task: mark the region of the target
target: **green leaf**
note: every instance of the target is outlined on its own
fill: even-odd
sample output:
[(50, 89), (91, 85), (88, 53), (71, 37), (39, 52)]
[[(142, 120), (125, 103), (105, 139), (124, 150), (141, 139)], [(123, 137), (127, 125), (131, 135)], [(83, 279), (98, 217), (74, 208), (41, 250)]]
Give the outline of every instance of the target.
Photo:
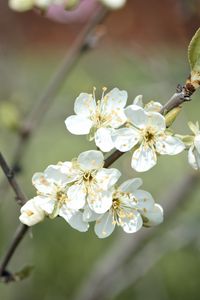
[(26, 266), (18, 272), (14, 274), (14, 277), (15, 281), (20, 281), (24, 279), (25, 279), (30, 276), (34, 268), (33, 266)]
[(191, 70), (196, 72), (200, 72), (200, 27), (196, 32), (191, 41), (188, 48), (188, 57), (191, 68)]

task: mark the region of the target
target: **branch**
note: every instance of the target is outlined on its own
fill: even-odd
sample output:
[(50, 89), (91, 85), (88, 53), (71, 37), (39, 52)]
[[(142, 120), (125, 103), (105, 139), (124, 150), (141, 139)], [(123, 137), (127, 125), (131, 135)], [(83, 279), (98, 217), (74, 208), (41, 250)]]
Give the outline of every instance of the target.
[[(128, 236), (124, 234), (119, 237), (104, 256), (100, 258), (94, 266), (90, 274), (88, 279), (83, 283), (82, 287), (74, 299), (77, 300), (102, 300), (107, 297), (107, 293), (108, 287), (112, 279), (122, 267), (128, 260), (132, 256), (137, 253), (140, 248), (160, 229), (155, 227), (147, 230), (141, 231), (132, 237), (129, 234)], [(162, 201), (164, 207), (165, 215), (165, 224), (167, 223), (166, 221), (170, 218), (173, 213), (177, 212), (181, 205), (186, 201), (189, 194), (197, 185), (199, 181), (199, 173), (193, 173), (184, 177), (178, 184), (176, 183), (175, 185)]]
[(25, 204), (28, 199), (27, 198), (17, 182), (14, 176), (14, 172), (12, 170), (8, 165), (1, 152), (0, 155), (0, 165), (4, 173), (7, 178), (8, 181), (14, 192), (15, 193), (17, 202), (21, 205)]
[[(10, 246), (7, 251), (0, 265), (0, 277), (3, 276), (10, 276), (10, 273), (6, 271), (6, 268), (19, 244), (28, 230), (28, 226), (19, 224), (21, 225), (17, 228), (17, 229)], [(10, 185), (15, 193), (18, 204), (21, 206), (28, 200), (26, 196), (22, 190), (21, 189), (14, 176), (14, 173), (8, 165), (1, 152), (0, 155), (0, 165), (4, 173), (7, 178)]]
[(74, 43), (67, 52), (66, 56), (51, 79), (48, 85), (39, 98), (36, 102), (36, 104), (32, 111), (24, 122), (21, 129), (18, 144), (14, 154), (13, 163), (12, 162), (13, 168), (18, 167), (22, 159), (24, 152), (25, 148), (34, 132), (37, 129), (54, 100), (56, 95), (64, 82), (66, 78), (70, 73), (73, 68), (79, 60), (84, 52), (90, 48), (91, 41), (91, 37), (94, 32), (95, 27), (104, 20), (108, 12), (103, 6), (97, 9), (96, 9), (95, 13), (88, 22), (78, 36)]

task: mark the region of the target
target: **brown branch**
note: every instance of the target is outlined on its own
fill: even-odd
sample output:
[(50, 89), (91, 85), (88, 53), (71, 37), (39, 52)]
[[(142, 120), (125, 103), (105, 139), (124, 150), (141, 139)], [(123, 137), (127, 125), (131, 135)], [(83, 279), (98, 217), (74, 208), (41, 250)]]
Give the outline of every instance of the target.
[(82, 30), (73, 44), (67, 52), (66, 56), (51, 79), (48, 85), (39, 98), (36, 102), (35, 106), (29, 115), (25, 120), (21, 127), (19, 139), (14, 155), (12, 163), (13, 167), (18, 167), (23, 157), (25, 149), (31, 137), (40, 124), (58, 92), (65, 80), (79, 60), (84, 52), (90, 48), (91, 41), (91, 37), (94, 32), (95, 27), (103, 21), (109, 11), (102, 6), (97, 8), (94, 14)]
[[(10, 246), (7, 251), (0, 265), (0, 277), (7, 273), (6, 268), (19, 244), (28, 230), (28, 226), (20, 224), (20, 225), (17, 229)], [(21, 189), (15, 178), (14, 173), (8, 165), (5, 159), (2, 154), (1, 152), (0, 154), (0, 165), (4, 173), (7, 178), (10, 185), (15, 193), (18, 204), (22, 205), (28, 200), (26, 196), (22, 190)], [(10, 273), (8, 273), (9, 275), (10, 277)]]
[(0, 165), (7, 179), (15, 194), (16, 195), (16, 199), (20, 204), (21, 205), (26, 204), (24, 203), (28, 200), (24, 193), (17, 182), (15, 178), (14, 173), (10, 167), (8, 165), (5, 159), (2, 154), (1, 152), (0, 154)]
[[(132, 237), (132, 239), (130, 235), (123, 235), (119, 237), (104, 256), (100, 258), (94, 266), (90, 274), (88, 279), (84, 282), (80, 290), (74, 299), (77, 300), (102, 300), (107, 298), (107, 292), (114, 276), (131, 257), (141, 249), (160, 228), (160, 226), (157, 228), (145, 229)], [(187, 199), (190, 193), (197, 185), (199, 181), (199, 173), (193, 173), (184, 177), (178, 184), (176, 183), (169, 193), (167, 193), (165, 198), (160, 202), (163, 203), (165, 214), (165, 225), (172, 215), (178, 211), (180, 207)]]

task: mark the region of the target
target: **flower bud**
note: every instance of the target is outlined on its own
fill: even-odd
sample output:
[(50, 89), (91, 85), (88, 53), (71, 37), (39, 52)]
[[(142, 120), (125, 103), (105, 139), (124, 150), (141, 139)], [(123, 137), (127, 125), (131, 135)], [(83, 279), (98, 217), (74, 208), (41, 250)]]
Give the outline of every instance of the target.
[(173, 123), (175, 120), (177, 116), (180, 112), (181, 111), (181, 107), (176, 107), (173, 109), (165, 115), (166, 127), (170, 127)]

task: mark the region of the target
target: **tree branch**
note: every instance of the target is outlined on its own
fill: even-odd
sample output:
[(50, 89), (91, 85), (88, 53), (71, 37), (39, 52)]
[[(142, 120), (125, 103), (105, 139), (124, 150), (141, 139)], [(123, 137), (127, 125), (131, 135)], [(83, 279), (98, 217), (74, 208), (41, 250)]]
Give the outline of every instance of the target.
[[(10, 276), (10, 273), (5, 270), (19, 244), (28, 230), (28, 226), (20, 224), (20, 225), (17, 229), (10, 246), (7, 251), (0, 265), (0, 277), (2, 276), (6, 276), (6, 274)], [(4, 173), (7, 178), (10, 185), (15, 193), (18, 204), (21, 206), (28, 200), (26, 196), (20, 187), (15, 178), (14, 173), (8, 165), (5, 159), (2, 154), (1, 152), (0, 155), (0, 165)]]

